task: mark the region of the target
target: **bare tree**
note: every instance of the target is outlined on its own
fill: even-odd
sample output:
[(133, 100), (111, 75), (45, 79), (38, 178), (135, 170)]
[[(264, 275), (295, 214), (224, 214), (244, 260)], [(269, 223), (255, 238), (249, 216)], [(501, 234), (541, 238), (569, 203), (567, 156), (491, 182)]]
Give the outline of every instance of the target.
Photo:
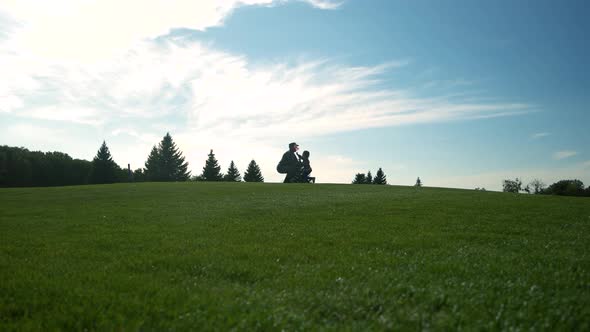
[(545, 183), (542, 180), (538, 179), (534, 179), (526, 186), (532, 188), (533, 194), (540, 194), (546, 187)]

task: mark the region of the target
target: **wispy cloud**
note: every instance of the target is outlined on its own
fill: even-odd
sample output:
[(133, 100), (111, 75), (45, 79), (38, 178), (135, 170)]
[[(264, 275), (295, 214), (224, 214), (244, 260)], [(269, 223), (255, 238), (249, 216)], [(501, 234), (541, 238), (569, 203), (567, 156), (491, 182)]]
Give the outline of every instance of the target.
[(539, 139), (545, 137), (552, 135), (551, 134), (547, 132), (538, 132), (540, 133), (535, 133), (530, 136), (531, 139)]
[(578, 152), (576, 151), (568, 150), (564, 150), (562, 151), (558, 151), (553, 154), (553, 159), (558, 160), (560, 160), (572, 157), (578, 154)]
[(309, 3), (318, 8), (325, 9), (335, 9), (339, 7), (343, 4), (344, 1), (324, 0), (304, 0), (304, 1)]
[(0, 60), (10, 65), (0, 88), (5, 98), (13, 98), (20, 101), (12, 104), (10, 111), (21, 117), (41, 118), (97, 125), (125, 124), (144, 119), (174, 119), (182, 122), (192, 130), (218, 135), (266, 137), (283, 137), (287, 134), (292, 135), (312, 136), (359, 129), (417, 123), (506, 116), (530, 111), (527, 104), (482, 102), (437, 96), (425, 98), (418, 97), (419, 91), (383, 87), (385, 74), (390, 74), (405, 62), (394, 62), (373, 66), (345, 66), (326, 59), (302, 61), (292, 66), (284, 64), (251, 65), (245, 57), (215, 50), (198, 42), (181, 39), (139, 43), (124, 55), (102, 65), (50, 64), (27, 69), (28, 62), (18, 55), (0, 53)]

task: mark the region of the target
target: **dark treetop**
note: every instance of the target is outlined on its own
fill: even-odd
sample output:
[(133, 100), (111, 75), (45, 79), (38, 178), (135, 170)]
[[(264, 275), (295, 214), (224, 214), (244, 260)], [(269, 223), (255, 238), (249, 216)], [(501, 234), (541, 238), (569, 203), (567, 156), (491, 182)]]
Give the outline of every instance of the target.
[(211, 149), (206, 161), (201, 177), (203, 181), (223, 181), (223, 176), (220, 171), (221, 169), (215, 156), (215, 155)]
[(262, 175), (259, 167), (255, 161), (256, 160), (252, 160), (249, 164), (247, 169), (245, 172), (244, 177), (244, 181), (249, 182), (264, 182), (264, 179)]
[(225, 174), (223, 178), (223, 181), (232, 182), (241, 182), (242, 177), (235, 164), (232, 159), (226, 174)]
[(167, 133), (159, 144), (158, 146), (154, 146), (145, 165), (145, 174), (148, 180), (153, 181), (185, 181), (189, 179), (190, 173), (188, 170), (188, 164), (182, 154), (177, 147), (169, 133)]

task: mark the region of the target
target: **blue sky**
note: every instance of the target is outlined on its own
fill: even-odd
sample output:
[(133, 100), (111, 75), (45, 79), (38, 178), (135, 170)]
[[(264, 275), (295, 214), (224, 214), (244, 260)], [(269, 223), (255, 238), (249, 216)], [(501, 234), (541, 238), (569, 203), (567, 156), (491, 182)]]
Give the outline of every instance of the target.
[(194, 173), (200, 173), (208, 151), (213, 148), (224, 169), (232, 158), (242, 171), (252, 157), (259, 162), (268, 181), (281, 181), (274, 168), (287, 143), (294, 140), (312, 152), (313, 171), (320, 182), (350, 183), (355, 173), (383, 168), (391, 184), (411, 185), (419, 175), (426, 186), (500, 189), (502, 178), (541, 179), (548, 183), (564, 178), (578, 178), (590, 185), (589, 72), (590, 47), (584, 38), (590, 26), (586, 18), (590, 5), (583, 1), (368, 1), (319, 1), (226, 0), (222, 1), (172, 1), (164, 7), (156, 1), (129, 1), (124, 7), (114, 1), (72, 3), (56, 1), (41, 10), (34, 1), (8, 1), (0, 6), (0, 65), (5, 76), (0, 84), (0, 144), (24, 146), (32, 149), (64, 151), (75, 157), (90, 159), (105, 138), (118, 164), (141, 168), (152, 146), (169, 130), (186, 156)]

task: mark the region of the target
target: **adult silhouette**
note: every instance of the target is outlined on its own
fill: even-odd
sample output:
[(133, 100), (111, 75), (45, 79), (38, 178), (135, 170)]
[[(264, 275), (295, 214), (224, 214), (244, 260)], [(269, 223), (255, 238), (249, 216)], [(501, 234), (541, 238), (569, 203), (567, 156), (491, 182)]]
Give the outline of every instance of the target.
[(302, 165), (301, 160), (301, 156), (296, 152), (299, 150), (299, 146), (296, 142), (289, 143), (289, 150), (284, 153), (281, 160), (277, 166), (277, 171), (282, 174), (287, 174), (283, 182), (286, 183), (294, 182), (301, 171)]

